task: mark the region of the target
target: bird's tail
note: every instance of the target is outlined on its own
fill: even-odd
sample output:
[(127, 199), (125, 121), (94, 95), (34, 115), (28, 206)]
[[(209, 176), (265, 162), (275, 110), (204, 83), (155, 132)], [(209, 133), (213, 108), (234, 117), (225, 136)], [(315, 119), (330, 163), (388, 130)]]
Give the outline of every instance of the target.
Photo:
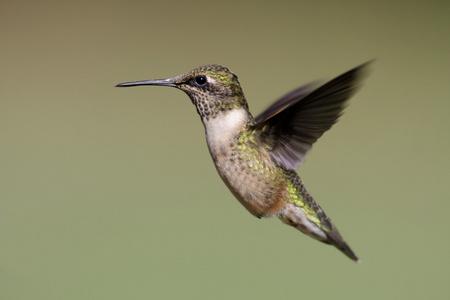
[(307, 235), (324, 243), (333, 245), (340, 250), (347, 256), (358, 263), (360, 263), (359, 259), (344, 240), (334, 224), (328, 218), (327, 226), (323, 226), (323, 224), (317, 224), (310, 218), (308, 218), (304, 210), (292, 203), (287, 203), (283, 209), (279, 212), (278, 216), (282, 222), (299, 230)]

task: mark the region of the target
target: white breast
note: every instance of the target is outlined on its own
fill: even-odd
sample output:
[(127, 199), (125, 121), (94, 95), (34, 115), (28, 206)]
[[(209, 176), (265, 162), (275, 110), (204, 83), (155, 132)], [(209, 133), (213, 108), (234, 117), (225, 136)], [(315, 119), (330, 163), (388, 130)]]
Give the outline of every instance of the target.
[(221, 154), (226, 155), (224, 152), (227, 145), (228, 147), (232, 138), (236, 136), (236, 135), (245, 124), (247, 120), (247, 112), (243, 108), (239, 109), (235, 109), (219, 115), (214, 118), (209, 120), (205, 120), (204, 125), (205, 127), (207, 143), (211, 154), (215, 161)]

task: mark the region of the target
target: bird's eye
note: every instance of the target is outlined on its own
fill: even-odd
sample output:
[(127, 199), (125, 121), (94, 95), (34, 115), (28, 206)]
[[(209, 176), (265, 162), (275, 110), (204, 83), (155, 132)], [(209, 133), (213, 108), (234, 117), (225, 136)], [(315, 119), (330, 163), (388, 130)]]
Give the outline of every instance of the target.
[(204, 86), (207, 82), (207, 80), (206, 76), (200, 75), (201, 76), (197, 76), (195, 79), (195, 81), (196, 85), (200, 86)]

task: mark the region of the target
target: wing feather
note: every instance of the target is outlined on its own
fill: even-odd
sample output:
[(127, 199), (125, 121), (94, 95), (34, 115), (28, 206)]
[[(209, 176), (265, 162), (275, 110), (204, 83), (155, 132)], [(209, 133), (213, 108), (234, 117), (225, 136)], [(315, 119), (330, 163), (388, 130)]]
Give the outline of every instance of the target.
[(307, 153), (318, 139), (337, 122), (343, 111), (349, 98), (354, 95), (360, 85), (364, 72), (367, 68), (368, 62), (353, 69), (318, 87), (318, 82), (305, 85), (292, 91), (281, 98), (255, 118), (254, 128), (262, 130), (261, 137), (270, 150), (270, 154), (275, 161), (284, 168), (295, 170), (304, 160)]

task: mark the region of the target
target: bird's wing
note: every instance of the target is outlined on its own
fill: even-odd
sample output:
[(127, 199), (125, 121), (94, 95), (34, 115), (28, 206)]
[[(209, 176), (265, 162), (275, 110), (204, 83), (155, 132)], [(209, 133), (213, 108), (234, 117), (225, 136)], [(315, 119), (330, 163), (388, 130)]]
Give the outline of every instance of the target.
[(254, 128), (261, 130), (261, 137), (269, 149), (272, 157), (279, 165), (287, 169), (295, 170), (303, 162), (308, 151), (317, 140), (326, 131), (337, 121), (345, 107), (346, 101), (354, 94), (358, 87), (365, 69), (369, 63), (365, 63), (314, 89), (317, 84), (309, 84), (301, 87), (287, 94), (278, 100), (256, 118)]

